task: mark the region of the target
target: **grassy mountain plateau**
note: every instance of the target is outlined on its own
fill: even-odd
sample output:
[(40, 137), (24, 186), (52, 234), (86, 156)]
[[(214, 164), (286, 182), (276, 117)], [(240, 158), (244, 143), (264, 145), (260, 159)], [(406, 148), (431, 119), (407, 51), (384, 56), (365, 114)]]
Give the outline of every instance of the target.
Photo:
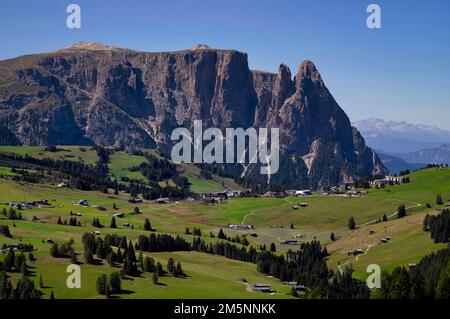
[[(148, 53), (90, 43), (81, 43), (64, 50), (0, 61), (0, 194), (0, 298), (51, 298), (64, 299), (101, 298), (332, 298), (449, 298), (450, 252), (448, 245), (450, 231), (450, 169), (444, 165), (430, 165), (391, 179), (382, 178), (388, 173), (375, 152), (365, 145), (364, 139), (332, 97), (313, 63), (305, 60), (293, 80), (287, 66), (281, 65), (278, 74), (249, 70), (245, 53), (229, 50), (217, 50), (202, 46), (180, 52)], [(280, 127), (281, 169), (269, 180), (259, 177), (256, 169), (243, 170), (241, 165), (177, 164), (169, 160), (171, 131), (177, 127), (192, 128), (194, 119), (201, 119), (206, 127)], [(377, 263), (382, 269), (381, 288), (369, 288), (367, 266)], [(74, 264), (80, 266), (80, 288), (69, 285), (67, 267)]]

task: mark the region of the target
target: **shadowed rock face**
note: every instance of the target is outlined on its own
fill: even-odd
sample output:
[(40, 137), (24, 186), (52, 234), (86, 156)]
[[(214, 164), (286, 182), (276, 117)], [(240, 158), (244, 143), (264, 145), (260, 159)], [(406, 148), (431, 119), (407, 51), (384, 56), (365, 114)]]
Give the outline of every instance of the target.
[[(154, 147), (166, 152), (171, 148), (170, 135), (173, 129), (180, 126), (192, 128), (194, 120), (201, 119), (206, 127), (280, 127), (281, 170), (273, 176), (271, 181), (294, 187), (321, 187), (334, 184), (342, 179), (352, 179), (367, 175), (382, 174), (386, 171), (375, 153), (365, 146), (364, 139), (350, 124), (349, 119), (330, 94), (313, 63), (305, 60), (293, 81), (288, 66), (281, 65), (277, 74), (248, 70), (247, 54), (232, 50), (215, 50), (203, 45), (190, 50), (174, 52), (147, 53), (90, 43), (80, 43), (70, 48), (56, 52), (26, 56), (0, 62), (0, 126), (24, 145), (68, 144), (137, 147)], [(258, 178), (256, 169), (249, 169), (248, 174)]]

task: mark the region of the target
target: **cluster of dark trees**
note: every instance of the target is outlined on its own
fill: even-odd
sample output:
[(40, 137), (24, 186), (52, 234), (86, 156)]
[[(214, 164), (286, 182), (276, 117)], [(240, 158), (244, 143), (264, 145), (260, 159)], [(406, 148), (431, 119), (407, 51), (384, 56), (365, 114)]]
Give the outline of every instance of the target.
[(150, 236), (140, 236), (136, 245), (137, 249), (150, 252), (173, 251), (194, 251), (223, 256), (227, 258), (256, 264), (259, 272), (279, 278), (282, 281), (296, 281), (304, 284), (309, 287), (317, 287), (321, 296), (336, 296), (339, 294), (353, 298), (368, 298), (369, 294), (363, 283), (357, 280), (353, 279), (348, 275), (339, 277), (330, 283), (329, 280), (332, 275), (327, 266), (325, 258), (328, 254), (326, 250), (321, 248), (320, 242), (316, 241), (307, 243), (303, 243), (298, 251), (288, 251), (286, 257), (282, 255), (277, 255), (272, 252), (266, 251), (258, 251), (252, 247), (248, 248), (239, 246), (226, 242), (207, 243), (199, 237), (194, 238), (192, 244), (178, 236), (175, 238), (169, 235), (160, 235), (150, 234)]
[(36, 288), (33, 281), (28, 278), (28, 276), (23, 276), (18, 280), (15, 289), (13, 286), (8, 276), (7, 272), (3, 270), (4, 271), (0, 271), (0, 299), (41, 299), (42, 292), (37, 289)]
[(181, 199), (186, 198), (192, 195), (192, 194), (189, 190), (181, 188), (168, 185), (165, 185), (165, 187), (161, 187), (158, 183), (149, 182), (152, 188), (146, 187), (141, 187), (142, 191), (138, 193), (133, 188), (136, 184), (129, 185), (129, 190), (130, 188), (129, 194), (137, 194), (141, 193), (143, 198), (147, 200), (154, 200), (158, 198), (164, 198)]
[(168, 260), (167, 267), (167, 272), (171, 274), (172, 276), (176, 277), (180, 277), (185, 276), (184, 271), (183, 273), (182, 267), (180, 262), (176, 263), (172, 257), (171, 256)]
[(366, 189), (370, 188), (370, 181), (373, 180), (373, 177), (369, 176), (365, 176), (367, 177), (364, 177), (355, 181), (355, 187), (358, 188), (362, 188)]
[[(10, 249), (1, 263), (0, 261), (0, 299), (41, 299), (42, 292), (36, 289), (33, 281), (28, 278), (29, 272), (24, 253), (16, 254), (13, 249)], [(13, 272), (21, 274), (15, 288), (13, 286), (9, 278), (8, 272)], [(29, 257), (30, 261), (35, 259), (30, 252)]]
[(10, 220), (22, 220), (22, 215), (20, 212), (16, 212), (16, 211), (14, 208), (10, 207), (8, 211), (4, 207), (2, 210), (2, 215), (9, 219)]
[[(143, 198), (150, 200), (162, 197), (176, 198), (181, 199), (191, 195), (185, 181), (181, 177), (177, 179), (177, 184), (184, 186), (169, 186), (161, 187), (156, 180), (152, 180), (146, 183), (138, 179), (134, 180), (123, 178), (124, 183), (120, 183), (115, 179), (110, 179), (108, 166), (109, 158), (109, 151), (102, 148), (96, 148), (99, 159), (94, 165), (76, 161), (45, 158), (41, 159), (34, 158), (27, 155), (23, 156), (14, 154), (1, 154), (0, 158), (4, 158), (9, 161), (14, 161), (27, 164), (37, 171), (32, 173), (24, 170), (18, 175), (13, 176), (12, 179), (18, 181), (23, 181), (31, 183), (39, 183), (45, 180), (53, 181), (63, 179), (68, 181), (68, 187), (84, 190), (98, 190), (107, 193), (109, 189), (114, 189), (116, 194), (120, 191), (126, 192), (134, 195), (143, 194)], [(168, 161), (164, 161), (171, 165)]]
[(328, 268), (326, 264), (325, 259), (328, 254), (326, 250), (321, 248), (320, 242), (316, 241), (303, 243), (298, 251), (288, 251), (285, 258), (283, 255), (276, 255), (270, 252), (262, 252), (258, 255), (257, 262), (257, 268), (260, 272), (271, 275), (278, 278), (283, 281), (289, 281), (293, 280), (301, 283), (309, 287), (318, 287), (325, 288), (328, 281), (329, 275)]
[(74, 250), (73, 246), (75, 240), (71, 239), (66, 243), (61, 244), (55, 243), (53, 243), (51, 248), (50, 251), (50, 255), (55, 258), (67, 258), (71, 257), (72, 254), (74, 254)]
[[(187, 177), (181, 175), (179, 171), (177, 171), (177, 167), (164, 157), (159, 158), (146, 152), (139, 151), (134, 153), (145, 157), (146, 161), (137, 166), (134, 166), (129, 169), (131, 171), (139, 171), (151, 182), (154, 189), (158, 182), (171, 179), (175, 184), (177, 189), (181, 190), (184, 192), (189, 192), (190, 183)], [(158, 195), (160, 197), (170, 197), (166, 196)], [(158, 198), (155, 195), (153, 199)], [(157, 186), (155, 190), (159, 190)]]
[(403, 170), (399, 172), (398, 176), (402, 176), (409, 175), (411, 173), (409, 169), (405, 169), (407, 170)]
[(6, 237), (11, 238), (12, 238), (12, 236), (9, 229), (8, 225), (0, 225), (0, 234)]
[[(269, 247), (270, 247), (270, 251), (272, 252), (276, 252), (276, 247), (274, 243), (271, 243)], [(259, 248), (260, 251), (267, 251), (267, 247), (264, 243), (263, 245), (260, 245)]]
[(229, 241), (235, 243), (241, 244), (245, 246), (248, 246), (249, 244), (248, 240), (244, 237), (241, 238), (238, 234), (234, 237), (227, 236), (223, 231), (221, 227), (218, 233), (217, 238)]
[[(95, 255), (101, 259), (105, 259), (112, 266), (123, 264), (120, 273), (121, 277), (128, 276), (137, 276), (142, 272), (153, 272), (152, 280), (156, 285), (158, 278), (166, 273), (159, 262), (155, 263), (154, 259), (148, 256), (143, 258), (142, 252), (196, 251), (225, 257), (229, 259), (237, 260), (256, 264), (257, 270), (262, 273), (276, 277), (283, 281), (296, 281), (314, 289), (319, 297), (365, 298), (369, 296), (368, 292), (360, 282), (352, 278), (350, 273), (338, 274), (334, 275), (328, 268), (326, 262), (327, 252), (326, 248), (322, 249), (320, 242), (316, 241), (302, 243), (298, 251), (288, 251), (286, 255), (274, 254), (275, 249), (258, 251), (253, 247), (247, 247), (225, 242), (207, 243), (200, 237), (195, 237), (191, 243), (179, 236), (174, 237), (167, 234), (158, 234), (152, 233), (148, 236), (140, 235), (135, 245), (125, 237), (114, 234), (107, 234), (103, 239), (91, 233), (85, 233), (82, 238), (85, 261), (89, 264), (96, 264)], [(184, 276), (181, 264), (169, 259), (167, 267), (167, 272), (174, 276)], [(102, 278), (100, 286), (105, 288), (99, 289), (106, 295), (113, 293), (111, 287), (107, 288), (109, 279)], [(141, 251), (136, 258), (136, 250)], [(114, 251), (113, 247), (118, 247)]]
[[(106, 235), (104, 239), (97, 237), (91, 233), (85, 233), (82, 238), (82, 241), (84, 249), (84, 254), (85, 262), (89, 264), (96, 264), (95, 255), (100, 259), (106, 259), (106, 260), (110, 266), (115, 266), (116, 263), (123, 264), (121, 271), (122, 276), (137, 276), (140, 272), (138, 269), (137, 260), (134, 248), (131, 241), (127, 244), (126, 241), (126, 237), (122, 237), (115, 235)], [(115, 253), (112, 247), (117, 245), (120, 248)]]
[[(75, 188), (82, 190), (103, 190), (110, 182), (108, 175), (108, 171), (103, 164), (96, 163), (96, 165), (85, 164), (81, 162), (76, 161), (45, 158), (41, 159), (34, 158), (27, 155), (23, 156), (14, 154), (8, 155), (2, 154), (2, 156), (14, 161), (26, 163), (34, 165), (34, 167), (38, 172), (47, 172), (48, 175), (52, 175), (56, 172), (70, 178), (69, 186)], [(12, 177), (16, 180), (22, 180), (21, 175)]]
[(3, 243), (2, 246), (2, 250), (6, 250), (15, 246), (17, 251), (22, 252), (30, 252), (34, 250), (34, 246), (31, 244), (20, 243), (13, 245), (8, 245), (5, 243)]
[(67, 225), (77, 227), (81, 227), (81, 221), (78, 221), (76, 217), (71, 217), (68, 223), (66, 219), (65, 218), (63, 222), (62, 220), (58, 215), (57, 224), (60, 225)]
[(389, 299), (450, 299), (450, 247), (436, 252), (424, 257), (421, 260), (415, 267), (409, 270), (403, 267), (398, 267), (390, 273), (383, 273), (382, 278), (381, 287), (377, 293), (377, 297)]
[(450, 211), (447, 209), (443, 209), (442, 212), (437, 215), (431, 215), (427, 214), (424, 219), (423, 223), (423, 227), (424, 231), (429, 231), (431, 236), (435, 243), (448, 243), (450, 240)]
[[(111, 249), (111, 245), (108, 245), (108, 243), (100, 237), (98, 237), (91, 233), (85, 233), (82, 237), (82, 242), (84, 250), (84, 258), (86, 263), (91, 264), (95, 264), (95, 260), (94, 255), (97, 255), (98, 258), (103, 259), (110, 258), (109, 255), (115, 252)], [(117, 256), (113, 256), (111, 264), (114, 264), (115, 261), (119, 261), (119, 258)]]
[(98, 293), (102, 295), (106, 295), (108, 298), (113, 294), (117, 294), (121, 292), (122, 291), (121, 286), (121, 274), (117, 272), (113, 272), (108, 277), (106, 274), (102, 274), (97, 280), (96, 285), (97, 294)]
[(99, 158), (97, 162), (97, 164), (107, 165), (110, 161), (110, 151), (106, 149), (99, 146), (94, 146), (93, 148), (96, 152), (96, 153)]
[(338, 272), (334, 275), (331, 281), (328, 286), (325, 290), (326, 291), (325, 296), (330, 299), (366, 299), (370, 298), (370, 291), (365, 282), (354, 279), (352, 275), (353, 269), (350, 267), (346, 267), (342, 273)]
[(134, 166), (129, 169), (131, 171), (140, 171), (147, 179), (158, 182), (161, 181), (174, 178), (178, 175), (178, 173), (175, 165), (171, 163), (167, 160), (161, 157), (161, 159), (147, 153), (144, 154), (146, 161), (137, 166)]
[(148, 236), (140, 235), (137, 242), (136, 247), (139, 250), (149, 252), (161, 252), (184, 251), (191, 251), (191, 245), (186, 240), (179, 236), (174, 237), (170, 235), (166, 234), (157, 234), (152, 233)]
[[(127, 242), (126, 236), (110, 235), (106, 235), (104, 239), (97, 237), (89, 233), (85, 233), (82, 239), (84, 250), (85, 259), (87, 263), (95, 264), (94, 254), (101, 259), (106, 259), (110, 266), (116, 266), (116, 264), (123, 264), (119, 274), (121, 279), (127, 276), (138, 276), (143, 272), (153, 273), (152, 278), (153, 283), (158, 284), (158, 278), (168, 273), (175, 277), (185, 276), (180, 262), (175, 263), (173, 258), (169, 258), (167, 272), (164, 271), (161, 263), (157, 262), (152, 258), (147, 256), (143, 257), (142, 251), (149, 251), (150, 247), (156, 251), (171, 251), (183, 249), (179, 245), (180, 239), (171, 241), (168, 235), (150, 235), (151, 240), (144, 236), (133, 246), (131, 241)], [(111, 277), (100, 277), (97, 283), (97, 289), (100, 294), (108, 295), (120, 292), (120, 283), (117, 290), (112, 288)], [(140, 249), (139, 257), (136, 257), (136, 249)], [(113, 251), (113, 247), (118, 247), (117, 252)], [(143, 246), (148, 250), (144, 250), (140, 247)], [(171, 243), (164, 243), (169, 240)]]
[(10, 249), (7, 254), (3, 260), (4, 261), (0, 263), (0, 270), (3, 270), (9, 272), (13, 272), (20, 273), (25, 276), (28, 275), (28, 267), (26, 263), (26, 258), (23, 252), (20, 252), (20, 254), (15, 254), (14, 250)]

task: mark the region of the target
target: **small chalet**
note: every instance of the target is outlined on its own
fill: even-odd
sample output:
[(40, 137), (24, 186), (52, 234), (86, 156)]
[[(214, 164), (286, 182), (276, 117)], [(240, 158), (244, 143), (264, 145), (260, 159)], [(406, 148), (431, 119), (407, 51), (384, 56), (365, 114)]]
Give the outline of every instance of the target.
[(155, 204), (167, 204), (169, 200), (168, 198), (159, 198), (155, 200)]
[(270, 284), (260, 283), (256, 283), (252, 286), (252, 290), (257, 291), (264, 293), (270, 293), (272, 292), (270, 288)]

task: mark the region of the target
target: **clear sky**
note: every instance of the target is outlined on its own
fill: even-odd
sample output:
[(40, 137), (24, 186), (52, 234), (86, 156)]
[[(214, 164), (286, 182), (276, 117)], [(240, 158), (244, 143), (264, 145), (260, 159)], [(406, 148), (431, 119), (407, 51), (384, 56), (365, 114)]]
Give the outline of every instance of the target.
[[(69, 1), (51, 0), (0, 0), (0, 60), (25, 54), (59, 49), (80, 41), (93, 41), (146, 51), (160, 51), (190, 48), (199, 43), (205, 43), (212, 47), (235, 49), (249, 53), (250, 68), (275, 72), (280, 63), (287, 63), (294, 75), (301, 61), (309, 59), (315, 63), (332, 94), (353, 121), (371, 117), (430, 124), (450, 129), (450, 0), (370, 0), (316, 0), (312, 1), (292, 0), (137, 0), (75, 0)], [(82, 28), (77, 30), (66, 28), (66, 6), (71, 3), (80, 4), (82, 12)], [(382, 29), (368, 29), (366, 8), (371, 2), (381, 5)]]

